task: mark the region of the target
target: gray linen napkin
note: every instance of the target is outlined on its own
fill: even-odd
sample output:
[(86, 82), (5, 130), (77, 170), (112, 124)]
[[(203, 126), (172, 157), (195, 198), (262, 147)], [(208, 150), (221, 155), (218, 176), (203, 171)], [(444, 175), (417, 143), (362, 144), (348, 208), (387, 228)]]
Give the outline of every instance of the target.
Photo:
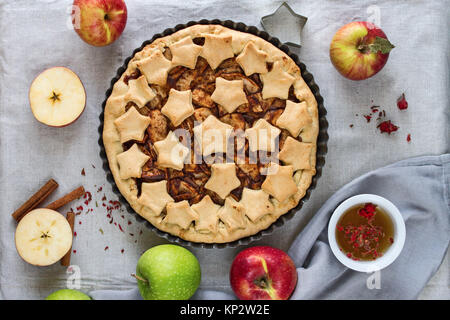
[[(368, 173), (354, 180), (337, 191), (321, 208), (293, 243), (288, 252), (298, 267), (298, 283), (291, 299), (415, 299), (441, 264), (447, 250), (450, 238), (450, 153), (439, 156), (428, 156), (404, 160)], [(352, 196), (363, 193), (376, 194), (387, 198), (397, 206), (405, 219), (406, 227), (406, 241), (402, 252), (395, 262), (379, 272), (367, 274), (351, 270), (340, 264), (333, 254), (329, 246), (327, 236), (327, 225), (332, 212), (341, 202)], [(137, 289), (125, 291), (94, 291), (89, 294), (95, 299), (140, 299), (139, 293)], [(193, 298), (213, 300), (218, 299), (234, 299), (233, 295), (228, 292), (209, 290), (199, 290)]]

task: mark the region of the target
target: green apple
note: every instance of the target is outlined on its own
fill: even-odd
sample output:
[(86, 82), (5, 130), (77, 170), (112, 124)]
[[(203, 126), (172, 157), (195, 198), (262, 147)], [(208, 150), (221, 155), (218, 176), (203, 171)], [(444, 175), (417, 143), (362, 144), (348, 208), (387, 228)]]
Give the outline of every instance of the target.
[(62, 289), (57, 291), (56, 291), (51, 294), (47, 296), (45, 300), (92, 300), (89, 296), (77, 290), (69, 289)]
[(196, 257), (190, 251), (180, 246), (167, 244), (156, 246), (146, 251), (140, 258), (137, 265), (135, 278), (137, 278), (139, 291), (145, 300), (185, 300), (190, 298), (195, 292), (200, 284), (201, 276), (201, 271), (199, 263)]

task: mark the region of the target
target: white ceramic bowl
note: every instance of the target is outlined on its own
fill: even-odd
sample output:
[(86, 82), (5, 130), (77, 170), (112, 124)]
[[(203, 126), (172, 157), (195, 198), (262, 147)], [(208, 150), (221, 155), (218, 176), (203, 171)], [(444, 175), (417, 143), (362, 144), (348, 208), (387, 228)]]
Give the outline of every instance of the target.
[[(361, 194), (350, 198), (341, 203), (334, 211), (329, 222), (328, 231), (328, 237), (330, 246), (334, 254), (339, 261), (347, 267), (354, 270), (362, 272), (372, 272), (380, 270), (391, 264), (399, 255), (403, 248), (406, 236), (406, 232), (404, 220), (401, 214), (395, 205), (383, 197), (371, 194)], [(343, 214), (350, 208), (356, 205), (366, 203), (372, 203), (378, 206), (386, 212), (390, 217), (394, 225), (394, 242), (382, 256), (372, 261), (356, 261), (349, 258), (341, 251), (337, 243), (335, 233), (337, 223)]]

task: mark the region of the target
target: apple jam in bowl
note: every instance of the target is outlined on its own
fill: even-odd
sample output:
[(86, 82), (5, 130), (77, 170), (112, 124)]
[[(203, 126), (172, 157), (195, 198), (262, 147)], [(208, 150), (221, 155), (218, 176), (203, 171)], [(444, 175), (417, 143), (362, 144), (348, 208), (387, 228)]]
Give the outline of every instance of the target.
[(402, 215), (394, 204), (382, 197), (370, 194), (362, 194), (350, 198), (341, 203), (335, 210), (331, 217), (328, 228), (328, 237), (331, 249), (338, 260), (347, 267), (354, 270), (362, 272), (372, 272), (383, 269), (392, 263), (399, 255), (402, 250), (405, 240), (406, 233), (405, 224)]

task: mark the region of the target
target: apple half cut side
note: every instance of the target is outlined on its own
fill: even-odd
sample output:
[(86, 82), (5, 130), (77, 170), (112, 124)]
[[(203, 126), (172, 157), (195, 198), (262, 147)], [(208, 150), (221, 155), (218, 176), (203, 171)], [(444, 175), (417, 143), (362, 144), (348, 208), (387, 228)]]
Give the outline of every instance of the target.
[(63, 215), (56, 211), (42, 208), (33, 210), (20, 220), (15, 233), (15, 243), (18, 254), (27, 262), (33, 265), (40, 266), (48, 266), (57, 262), (71, 249), (73, 237), (71, 228), (68, 222)]
[(30, 106), (34, 116), (40, 122), (53, 127), (61, 127), (69, 125), (79, 118), (85, 108), (86, 102), (86, 95), (84, 87), (78, 76), (70, 69), (63, 67), (54, 67), (44, 71), (35, 78), (31, 85), (29, 93)]

